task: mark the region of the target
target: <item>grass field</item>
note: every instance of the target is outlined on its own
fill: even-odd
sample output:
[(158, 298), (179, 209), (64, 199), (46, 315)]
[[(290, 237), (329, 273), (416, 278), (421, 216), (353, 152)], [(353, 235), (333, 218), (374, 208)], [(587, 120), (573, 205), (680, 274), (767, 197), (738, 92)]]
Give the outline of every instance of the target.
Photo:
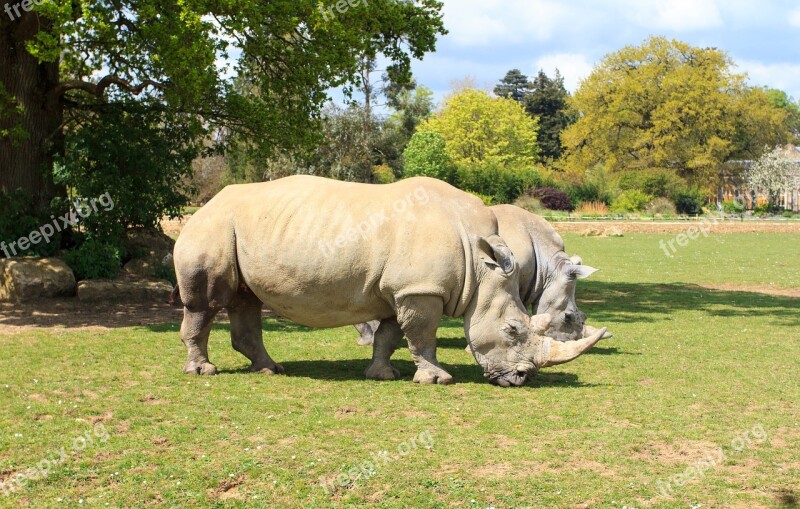
[(354, 329), (311, 330), (272, 318), (264, 320), (265, 341), (272, 356), (284, 365), (289, 376), (266, 377), (245, 372), (248, 362), (230, 348), (227, 323), (217, 323), (211, 337), (211, 357), (222, 372), (212, 379), (182, 375), (185, 351), (177, 336), (177, 324), (109, 329), (50, 329), (0, 336), (0, 470), (6, 482), (38, 464), (53, 467), (14, 492), (0, 495), (1, 507), (389, 507), (722, 508), (797, 507), (800, 489), (800, 298), (788, 296), (800, 287), (800, 234), (722, 234), (698, 239), (668, 258), (658, 244), (669, 236), (628, 234), (621, 238), (585, 238), (567, 234), (567, 247), (601, 271), (578, 286), (581, 305), (593, 325), (606, 325), (616, 335), (574, 362), (545, 370), (526, 387), (506, 390), (486, 383), (476, 362), (467, 354), (460, 321), (447, 319), (440, 330), (439, 358), (457, 380), (454, 386), (420, 386), (410, 382), (414, 369), (406, 349), (394, 355), (404, 380), (379, 383), (362, 379), (371, 351), (356, 345)]

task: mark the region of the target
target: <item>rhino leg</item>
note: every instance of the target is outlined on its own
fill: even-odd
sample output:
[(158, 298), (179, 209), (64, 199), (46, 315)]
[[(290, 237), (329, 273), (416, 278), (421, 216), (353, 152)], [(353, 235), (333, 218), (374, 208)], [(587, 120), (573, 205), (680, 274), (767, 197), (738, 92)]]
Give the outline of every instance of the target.
[(405, 298), (399, 307), (397, 319), (402, 330), (408, 338), (409, 349), (417, 368), (413, 381), (417, 383), (430, 384), (449, 384), (453, 382), (453, 377), (443, 369), (436, 359), (436, 334), (443, 312), (443, 302), (440, 297), (432, 296), (411, 296)]
[(214, 375), (217, 371), (215, 366), (208, 359), (208, 339), (214, 316), (218, 313), (218, 309), (191, 310), (185, 306), (183, 320), (180, 331), (180, 336), (188, 351), (188, 360), (184, 368), (184, 373), (193, 374)]
[(403, 332), (398, 323), (395, 317), (378, 321), (372, 321), (362, 325), (369, 327), (376, 322), (378, 325), (374, 329), (373, 355), (372, 360), (365, 373), (366, 378), (377, 380), (391, 380), (399, 378), (400, 374), (398, 370), (391, 366), (390, 361), (391, 356), (398, 347), (403, 336)]
[(251, 293), (238, 295), (236, 300), (227, 309), (229, 314), (231, 329), (232, 347), (251, 361), (250, 371), (266, 374), (284, 374), (284, 368), (273, 360), (268, 354), (263, 344), (261, 311), (263, 303)]
[(380, 320), (373, 320), (371, 321), (355, 325), (355, 327), (358, 331), (360, 336), (358, 342), (358, 346), (368, 346), (374, 344), (374, 338), (375, 332), (380, 324)]

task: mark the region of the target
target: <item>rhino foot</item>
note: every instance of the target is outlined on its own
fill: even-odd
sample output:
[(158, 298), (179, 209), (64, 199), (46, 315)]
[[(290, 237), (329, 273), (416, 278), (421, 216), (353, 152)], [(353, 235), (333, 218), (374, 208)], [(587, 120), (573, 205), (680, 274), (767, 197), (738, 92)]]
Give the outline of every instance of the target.
[(390, 365), (379, 365), (371, 364), (365, 372), (366, 379), (379, 380), (394, 380), (400, 378), (400, 372)]
[(280, 374), (283, 375), (285, 374), (285, 370), (283, 366), (277, 363), (271, 363), (273, 364), (261, 365), (251, 365), (249, 369), (250, 372), (268, 375)]
[(431, 369), (418, 369), (415, 373), (413, 381), (416, 383), (425, 384), (434, 384), (447, 385), (453, 383), (453, 377), (445, 371), (440, 369), (435, 370)]
[(187, 374), (202, 375), (217, 375), (217, 369), (215, 365), (209, 362), (201, 362), (189, 361), (185, 366), (183, 371)]

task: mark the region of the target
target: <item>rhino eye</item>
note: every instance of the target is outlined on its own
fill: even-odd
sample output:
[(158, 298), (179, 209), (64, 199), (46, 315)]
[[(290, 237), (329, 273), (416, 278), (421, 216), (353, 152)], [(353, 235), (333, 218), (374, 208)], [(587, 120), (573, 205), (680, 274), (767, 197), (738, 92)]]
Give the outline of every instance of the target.
[(521, 323), (515, 323), (515, 321), (511, 321), (506, 323), (503, 328), (504, 333), (508, 336), (513, 339), (518, 337), (522, 332), (523, 327)]

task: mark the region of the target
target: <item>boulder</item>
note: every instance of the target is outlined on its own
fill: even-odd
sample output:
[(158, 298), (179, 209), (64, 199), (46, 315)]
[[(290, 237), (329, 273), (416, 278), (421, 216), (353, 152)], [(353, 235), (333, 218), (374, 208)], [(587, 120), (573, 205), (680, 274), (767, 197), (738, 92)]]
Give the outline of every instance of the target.
[(175, 241), (164, 233), (159, 231), (143, 229), (137, 229), (129, 232), (125, 242), (125, 247), (131, 259), (123, 268), (126, 273), (141, 277), (152, 278), (160, 275), (158, 269), (162, 267), (173, 268), (172, 253)]
[(79, 300), (84, 301), (127, 302), (137, 301), (160, 302), (167, 302), (173, 287), (168, 281), (143, 281), (127, 280), (88, 280), (80, 281), (77, 286), (77, 296)]
[(71, 296), (75, 294), (76, 282), (73, 272), (63, 260), (55, 258), (24, 258), (12, 258), (0, 260), (0, 300), (9, 300), (18, 302), (34, 300), (40, 298), (49, 298), (63, 296)]

